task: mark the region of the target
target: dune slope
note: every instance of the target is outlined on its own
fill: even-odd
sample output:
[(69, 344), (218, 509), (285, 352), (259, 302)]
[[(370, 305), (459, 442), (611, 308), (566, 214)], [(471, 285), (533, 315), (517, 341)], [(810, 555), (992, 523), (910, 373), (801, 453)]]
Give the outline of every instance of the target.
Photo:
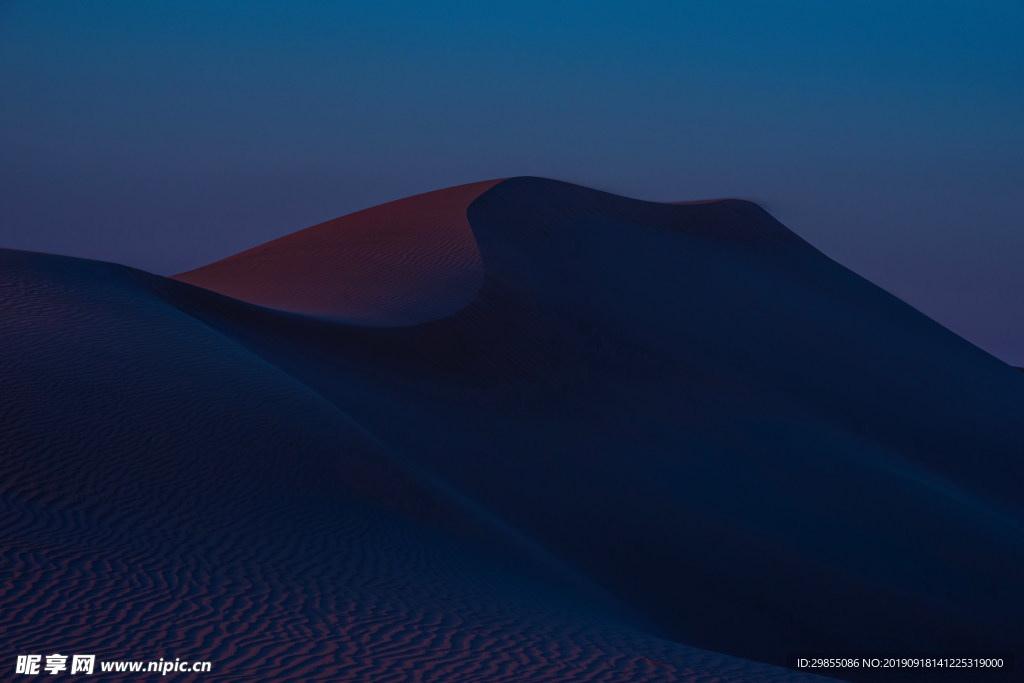
[[(171, 280), (104, 263), (11, 251), (0, 252), (0, 360), (5, 388), (0, 406), (6, 573), (0, 599), (0, 625), (11, 654), (94, 651), (101, 659), (177, 657), (215, 661), (205, 680), (590, 681), (813, 680), (780, 667), (793, 652), (1013, 652), (1022, 640), (1024, 529), (1018, 483), (1024, 473), (1024, 377), (814, 250), (752, 203), (733, 200), (673, 205), (641, 202), (541, 178), (518, 178), (421, 195), (309, 229)], [(458, 245), (420, 232), (416, 225), (459, 227)], [(364, 252), (379, 218), (390, 245)], [(336, 274), (352, 254), (373, 253), (346, 274)]]
[(409, 324), (426, 321), (461, 309), (477, 293), (482, 275), (481, 261), (464, 211), (467, 204), (499, 181), (483, 181), (402, 199), (334, 219), (261, 245), (194, 270), (173, 276), (179, 280), (264, 306), (378, 325)]

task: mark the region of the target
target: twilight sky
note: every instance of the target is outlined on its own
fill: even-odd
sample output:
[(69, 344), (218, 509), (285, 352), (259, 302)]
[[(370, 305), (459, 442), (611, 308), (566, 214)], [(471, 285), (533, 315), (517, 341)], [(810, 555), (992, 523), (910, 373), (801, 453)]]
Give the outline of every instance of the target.
[(166, 1), (0, 1), (0, 246), (111, 260), (170, 275), (323, 220), (409, 194), (487, 178), (521, 175), (548, 176), (644, 199), (679, 200), (734, 196), (757, 201), (820, 249), (1005, 361), (1024, 366), (1024, 1), (834, 0), (611, 2), (596, 0), (485, 2)]

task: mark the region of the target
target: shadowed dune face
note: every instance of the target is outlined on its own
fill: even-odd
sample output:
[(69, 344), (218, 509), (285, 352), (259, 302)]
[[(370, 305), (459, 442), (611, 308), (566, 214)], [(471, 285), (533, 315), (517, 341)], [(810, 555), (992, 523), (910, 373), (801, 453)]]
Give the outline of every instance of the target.
[[(413, 454), (398, 451), (352, 419), (344, 403), (291, 373), (326, 373), (372, 402), (395, 400), (388, 390), (364, 385), (381, 367), (321, 365), (320, 353), (346, 347), (352, 330), (259, 308), (123, 267), (56, 256), (0, 250), (0, 367), (4, 369), (0, 411), (0, 486), (5, 513), (0, 528), (0, 620), (5, 664), (26, 653), (92, 653), (100, 660), (175, 658), (213, 661), (214, 671), (184, 680), (346, 681), (355, 683), (568, 681), (816, 681), (821, 679), (660, 639), (637, 627), (628, 611), (488, 510), (433, 476)], [(395, 403), (395, 426), (415, 431)]]
[[(791, 652), (898, 652), (1013, 651), (1022, 640), (1024, 509), (1017, 486), (1024, 475), (1024, 382), (1021, 375), (815, 251), (754, 204), (737, 200), (673, 205), (642, 202), (537, 178), (516, 178), (411, 198), (308, 229), (172, 280), (108, 264), (23, 252), (0, 251), (0, 360), (5, 382), (0, 404), (0, 484), (8, 514), (0, 540), (9, 567), (0, 596), (0, 625), (13, 654), (65, 649), (125, 660), (136, 651), (213, 660), (217, 668), (203, 679), (391, 681), (738, 681), (817, 680), (777, 668)], [(374, 278), (373, 216), (408, 257), (380, 265), (387, 277)], [(439, 237), (465, 225), (451, 259), (437, 256), (445, 240), (418, 242), (419, 206)], [(353, 275), (331, 275), (351, 253), (364, 259)], [(457, 287), (413, 287), (434, 272)]]
[(483, 271), (465, 211), (469, 203), (500, 180), (479, 182), (410, 197), (331, 220), (239, 253), (203, 267), (174, 276), (178, 280), (267, 307), (376, 325), (401, 325), (418, 323), (452, 313), (467, 304), (478, 291)]

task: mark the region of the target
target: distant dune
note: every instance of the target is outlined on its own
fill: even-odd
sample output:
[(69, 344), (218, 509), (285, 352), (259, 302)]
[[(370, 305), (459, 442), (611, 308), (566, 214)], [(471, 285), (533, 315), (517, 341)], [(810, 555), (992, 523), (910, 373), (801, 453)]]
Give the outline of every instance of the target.
[(177, 275), (175, 279), (264, 306), (369, 324), (404, 325), (424, 322), (457, 312), (470, 302), (479, 289), (483, 275), (482, 264), (466, 214), (466, 205), (500, 181), (484, 181), (402, 199), (319, 224), (197, 269)]
[(568, 681), (822, 681), (781, 667), (794, 652), (1009, 653), (1024, 643), (1024, 505), (1024, 376), (816, 251), (754, 204), (737, 200), (674, 204), (644, 202), (540, 178), (512, 178), (419, 195), (330, 221), (175, 277), (163, 278), (119, 265), (0, 249), (0, 491), (3, 503), (0, 627), (8, 663), (21, 653), (92, 653), (102, 660), (177, 658), (213, 661), (213, 671), (193, 680), (517, 682)]

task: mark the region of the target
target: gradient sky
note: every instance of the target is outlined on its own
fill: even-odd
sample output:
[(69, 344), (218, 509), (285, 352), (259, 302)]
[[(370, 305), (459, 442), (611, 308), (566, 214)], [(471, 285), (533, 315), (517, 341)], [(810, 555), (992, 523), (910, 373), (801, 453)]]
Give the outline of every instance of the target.
[(116, 261), (164, 274), (182, 271), (325, 219), (418, 192), (493, 177), (538, 174), (654, 201), (733, 196), (756, 200), (817, 247), (1007, 362), (1024, 364), (1024, 3), (857, 0), (654, 2), (375, 2), (55, 1), (0, 2), (0, 140), (0, 245)]

